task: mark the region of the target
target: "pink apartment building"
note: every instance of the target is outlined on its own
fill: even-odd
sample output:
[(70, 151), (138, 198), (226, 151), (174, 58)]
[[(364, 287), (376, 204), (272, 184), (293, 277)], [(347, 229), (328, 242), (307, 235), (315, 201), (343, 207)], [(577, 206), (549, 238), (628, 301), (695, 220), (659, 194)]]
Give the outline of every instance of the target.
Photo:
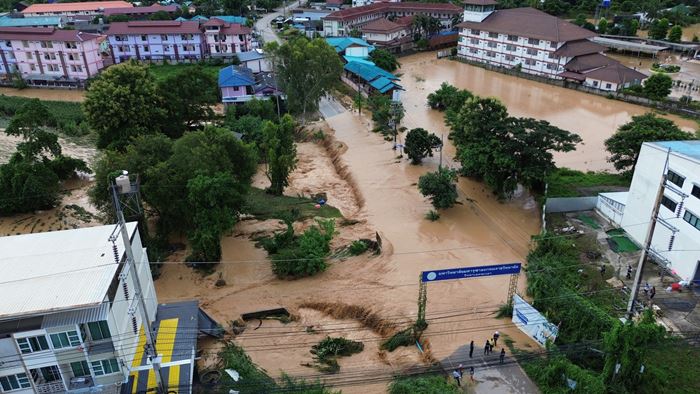
[(232, 57), (235, 53), (250, 51), (252, 47), (251, 29), (240, 24), (232, 23), (228, 23), (213, 16), (210, 20), (203, 24), (207, 53), (212, 57)]
[[(82, 85), (85, 80), (98, 74), (104, 66), (99, 47), (102, 36), (73, 30), (60, 30), (53, 28), (34, 28), (20, 27), (14, 28), (0, 28), (0, 41), (3, 42), (1, 59), (5, 70), (14, 69), (18, 71), (23, 79), (32, 85), (57, 86), (67, 86)], [(12, 56), (14, 66), (10, 66), (8, 60)], [(9, 54), (6, 48), (11, 48), (12, 55)]]

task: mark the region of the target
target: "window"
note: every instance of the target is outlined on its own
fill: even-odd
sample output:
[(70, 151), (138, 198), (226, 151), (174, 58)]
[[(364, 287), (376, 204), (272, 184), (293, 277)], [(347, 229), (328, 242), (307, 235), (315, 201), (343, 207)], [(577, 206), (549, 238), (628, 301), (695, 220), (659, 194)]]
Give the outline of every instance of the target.
[(238, 35), (238, 38), (240, 42), (243, 42), (244, 40), (244, 35)]
[(533, 66), (537, 64), (537, 62), (535, 60), (531, 59), (525, 59), (525, 64), (528, 65)]
[(82, 72), (82, 66), (78, 65), (71, 65), (71, 71), (76, 72)]
[(499, 34), (498, 33), (490, 32), (488, 34), (489, 38), (498, 38)]
[(118, 46), (118, 51), (123, 52), (128, 52), (129, 50), (129, 46)]
[(44, 367), (40, 368), (31, 370), (32, 375), (35, 381), (37, 381), (40, 375), (47, 383), (62, 380), (60, 372), (57, 366), (53, 365), (54, 366)]
[(29, 60), (33, 60), (33, 54), (30, 52), (26, 52), (26, 58)]
[(70, 363), (71, 369), (74, 377), (76, 377), (91, 376), (90, 371), (88, 365), (86, 361), (81, 361), (77, 362), (74, 362)]
[(692, 192), (691, 190), (691, 195), (697, 198), (700, 198), (700, 186), (696, 185), (693, 185)]
[(147, 41), (147, 35), (141, 35), (141, 41)]
[(3, 392), (9, 392), (7, 391), (17, 390), (21, 388), (31, 388), (31, 385), (27, 376), (25, 373), (18, 373), (20, 374), (4, 376), (0, 377), (0, 386)]
[(507, 38), (508, 42), (509, 41), (517, 42), (518, 40), (518, 36), (514, 35), (508, 35)]
[(66, 45), (65, 45), (67, 49), (77, 49), (77, 44), (74, 42), (66, 42)]
[(497, 47), (497, 43), (492, 41), (489, 41), (488, 43), (488, 47), (491, 48), (495, 48)]
[(72, 331), (62, 332), (60, 333), (50, 334), (51, 341), (54, 349), (60, 349), (62, 348), (80, 346), (80, 339), (77, 331)]
[(42, 41), (40, 45), (43, 48), (53, 48), (53, 45), (51, 41)]
[(183, 48), (184, 51), (194, 51), (195, 49), (194, 45), (184, 45)]
[(555, 55), (554, 52), (549, 52), (548, 57), (550, 59), (558, 59), (558, 56)]
[(551, 63), (547, 63), (547, 64), (546, 68), (550, 70), (556, 70), (558, 68), (556, 64)]
[(29, 46), (29, 44), (27, 40), (23, 40), (22, 42), (22, 46), (25, 48), (28, 48)]
[(612, 88), (612, 84), (610, 83), (606, 83), (606, 89), (610, 89)]
[(475, 48), (469, 48), (469, 52), (473, 54), (475, 54), (479, 51)]
[(171, 46), (169, 45), (163, 45), (163, 51), (167, 52), (171, 51)]
[(594, 87), (598, 87), (599, 83), (598, 81), (593, 81), (593, 85)]
[(511, 62), (515, 60), (515, 56), (511, 55), (505, 55), (505, 60)]
[(88, 327), (92, 340), (99, 340), (104, 339), (111, 338), (111, 334), (108, 325), (106, 321), (100, 321), (98, 322), (94, 322), (88, 323)]
[(113, 358), (114, 359), (109, 359), (98, 361), (92, 362), (91, 364), (95, 374), (97, 376), (105, 375), (119, 372), (119, 366), (117, 360)]
[(469, 41), (471, 41), (471, 44), (475, 45), (479, 45), (480, 44), (480, 40), (476, 39), (477, 38), (473, 38)]
[(550, 48), (557, 48), (557, 42), (552, 42), (554, 41), (550, 42)]
[(472, 35), (476, 35), (479, 36), (480, 34), (480, 30), (478, 30), (472, 29), (471, 32)]
[(538, 45), (540, 44), (540, 40), (536, 39), (529, 38), (528, 40), (528, 44), (533, 45)]
[(143, 45), (143, 51), (145, 52), (149, 52), (149, 50), (150, 50), (148, 45)]
[(36, 67), (35, 64), (30, 64), (30, 70), (32, 71), (36, 71)]
[(48, 71), (52, 72), (56, 72), (60, 71), (59, 68), (59, 66), (54, 64), (48, 64), (47, 67)]
[(662, 205), (670, 210), (670, 211), (675, 212), (677, 207), (677, 203), (666, 196), (664, 195), (661, 200), (661, 205)]
[(669, 169), (667, 175), (667, 180), (682, 188), (684, 183), (685, 178)]
[(538, 50), (529, 48), (527, 49), (527, 53), (528, 55), (537, 56), (538, 54)]
[(486, 54), (486, 56), (490, 57), (494, 57), (496, 56), (495, 52), (491, 51), (487, 51)]
[(683, 219), (697, 229), (700, 230), (700, 218), (699, 218), (688, 210), (686, 210)]
[(506, 44), (506, 50), (509, 51), (513, 52), (516, 51), (516, 46), (508, 44), (507, 46)]
[(44, 54), (44, 59), (47, 60), (56, 60), (56, 54), (52, 52), (49, 52)]
[(181, 37), (182, 40), (191, 40), (193, 39), (193, 35), (191, 34), (182, 34)]
[(164, 34), (161, 34), (160, 37), (162, 41), (166, 41), (168, 40), (168, 36)]
[(39, 336), (20, 338), (17, 339), (17, 343), (20, 349), (21, 353), (25, 354), (35, 352), (46, 350), (50, 349), (47, 339), (43, 334)]

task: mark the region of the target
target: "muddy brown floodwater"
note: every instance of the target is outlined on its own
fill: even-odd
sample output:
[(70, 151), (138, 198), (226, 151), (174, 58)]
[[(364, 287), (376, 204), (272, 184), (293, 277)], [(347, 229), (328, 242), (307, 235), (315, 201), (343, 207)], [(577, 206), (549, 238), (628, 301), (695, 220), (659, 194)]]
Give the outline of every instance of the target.
[(37, 98), (43, 100), (64, 101), (81, 102), (84, 100), (85, 92), (84, 90), (75, 90), (49, 89), (33, 88), (19, 89), (0, 87), (0, 94), (10, 96), (15, 96), (33, 98)]
[[(633, 115), (639, 115), (651, 110), (647, 108), (581, 92), (536, 82), (487, 70), (477, 67), (445, 59), (437, 60), (433, 52), (401, 57), (402, 86), (407, 90), (401, 95), (406, 110), (405, 127), (423, 127), (433, 132), (447, 135), (448, 131), (444, 124), (442, 114), (429, 108), (426, 104), (427, 95), (438, 89), (442, 82), (447, 82), (481, 96), (497, 97), (505, 104), (512, 115), (546, 120), (563, 129), (579, 134), (584, 141), (575, 152), (554, 154), (557, 165), (583, 170), (612, 170), (612, 166), (607, 161), (603, 142), (621, 125), (629, 121)], [(672, 115), (664, 115), (686, 130), (693, 131), (697, 128), (697, 122)]]

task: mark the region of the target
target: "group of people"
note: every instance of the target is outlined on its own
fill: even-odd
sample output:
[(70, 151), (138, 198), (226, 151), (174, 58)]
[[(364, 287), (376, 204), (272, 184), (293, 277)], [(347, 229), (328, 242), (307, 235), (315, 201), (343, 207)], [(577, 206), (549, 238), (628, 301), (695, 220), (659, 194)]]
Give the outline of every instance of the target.
[[(497, 342), (500, 336), (500, 332), (495, 331), (492, 337), (486, 341), (484, 349), (484, 355), (489, 355), (493, 352), (495, 347), (497, 346)], [(453, 376), (458, 385), (461, 386), (461, 381), (463, 373), (463, 367), (461, 363), (452, 373)], [(500, 357), (500, 364), (504, 363), (506, 354), (505, 349), (501, 346)], [(472, 340), (470, 344), (469, 358), (473, 358), (474, 346), (474, 341)], [(474, 366), (469, 367), (470, 377), (471, 381), (474, 382)]]

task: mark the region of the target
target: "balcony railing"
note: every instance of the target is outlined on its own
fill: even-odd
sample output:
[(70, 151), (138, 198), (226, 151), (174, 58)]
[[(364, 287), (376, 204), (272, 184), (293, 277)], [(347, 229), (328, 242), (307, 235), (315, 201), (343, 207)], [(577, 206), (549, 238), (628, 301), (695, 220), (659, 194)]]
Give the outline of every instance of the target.
[(41, 394), (62, 393), (66, 391), (64, 386), (61, 381), (54, 381), (54, 382), (39, 384), (36, 385), (36, 393)]

